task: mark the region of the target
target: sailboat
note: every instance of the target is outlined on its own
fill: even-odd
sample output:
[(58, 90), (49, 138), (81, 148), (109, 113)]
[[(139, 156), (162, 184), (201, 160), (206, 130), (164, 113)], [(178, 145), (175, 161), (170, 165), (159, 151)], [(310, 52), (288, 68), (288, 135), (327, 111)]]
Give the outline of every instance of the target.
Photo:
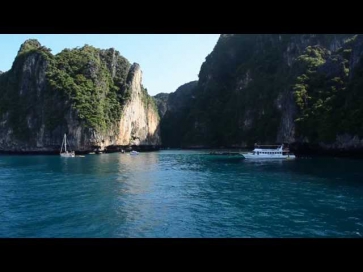
[[(60, 154), (61, 157), (75, 157), (75, 152), (73, 151), (68, 152), (67, 149), (67, 143), (66, 134), (64, 134), (64, 136), (61, 147)], [(64, 152), (62, 152), (63, 148), (64, 145)]]

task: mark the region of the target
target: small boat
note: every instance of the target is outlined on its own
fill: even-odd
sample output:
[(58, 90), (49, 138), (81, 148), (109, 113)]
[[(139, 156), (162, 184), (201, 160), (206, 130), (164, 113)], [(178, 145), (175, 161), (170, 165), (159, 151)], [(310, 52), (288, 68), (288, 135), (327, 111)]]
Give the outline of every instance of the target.
[(132, 151), (128, 154), (133, 155), (138, 155), (140, 153), (136, 151)]
[[(73, 151), (68, 152), (67, 149), (67, 143), (66, 134), (64, 134), (64, 136), (61, 147), (60, 154), (61, 157), (75, 157), (75, 152)], [(63, 148), (64, 145), (64, 152), (62, 152)]]
[[(255, 145), (255, 149), (251, 152), (249, 153), (243, 154), (246, 159), (295, 159), (295, 155), (291, 153), (289, 149), (287, 148), (284, 149), (283, 143), (282, 145), (274, 146), (263, 146)], [(264, 148), (260, 148), (263, 147), (278, 147), (276, 148)]]

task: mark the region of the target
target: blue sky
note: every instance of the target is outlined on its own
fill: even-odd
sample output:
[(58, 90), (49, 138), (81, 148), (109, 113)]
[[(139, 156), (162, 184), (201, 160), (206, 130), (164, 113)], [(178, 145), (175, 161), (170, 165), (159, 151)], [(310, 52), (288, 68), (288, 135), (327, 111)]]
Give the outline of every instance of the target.
[(0, 34), (0, 71), (6, 71), (10, 69), (18, 50), (23, 42), (28, 39), (36, 39), (43, 45), (51, 49), (53, 54), (56, 54), (65, 48), (72, 48), (86, 44), (94, 46), (98, 48), (105, 49), (113, 47), (117, 50), (132, 63), (135, 62), (139, 63), (143, 72), (143, 84), (148, 90), (149, 94), (154, 95), (161, 92), (173, 92), (182, 84), (198, 79), (198, 74), (201, 66), (207, 56), (213, 49), (219, 37), (219, 34), (108, 34), (40, 34)]

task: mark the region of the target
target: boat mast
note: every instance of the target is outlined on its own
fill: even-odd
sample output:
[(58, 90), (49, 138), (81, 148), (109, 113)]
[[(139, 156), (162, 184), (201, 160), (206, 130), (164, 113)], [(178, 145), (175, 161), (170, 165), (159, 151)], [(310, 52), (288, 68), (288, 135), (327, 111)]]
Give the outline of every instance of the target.
[(62, 153), (62, 150), (64, 142), (64, 137), (62, 141), (60, 153)]
[(65, 148), (65, 152), (67, 152), (66, 146), (67, 144), (66, 140), (67, 142), (66, 138), (66, 134), (64, 134)]

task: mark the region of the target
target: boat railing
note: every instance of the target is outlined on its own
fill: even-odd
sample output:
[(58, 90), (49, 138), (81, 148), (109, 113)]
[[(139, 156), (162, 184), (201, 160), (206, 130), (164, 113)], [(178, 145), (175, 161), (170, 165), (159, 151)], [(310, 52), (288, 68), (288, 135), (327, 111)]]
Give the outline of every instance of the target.
[(260, 149), (264, 150), (262, 149), (275, 150), (280, 150), (282, 146), (280, 145), (255, 145), (254, 149)]

